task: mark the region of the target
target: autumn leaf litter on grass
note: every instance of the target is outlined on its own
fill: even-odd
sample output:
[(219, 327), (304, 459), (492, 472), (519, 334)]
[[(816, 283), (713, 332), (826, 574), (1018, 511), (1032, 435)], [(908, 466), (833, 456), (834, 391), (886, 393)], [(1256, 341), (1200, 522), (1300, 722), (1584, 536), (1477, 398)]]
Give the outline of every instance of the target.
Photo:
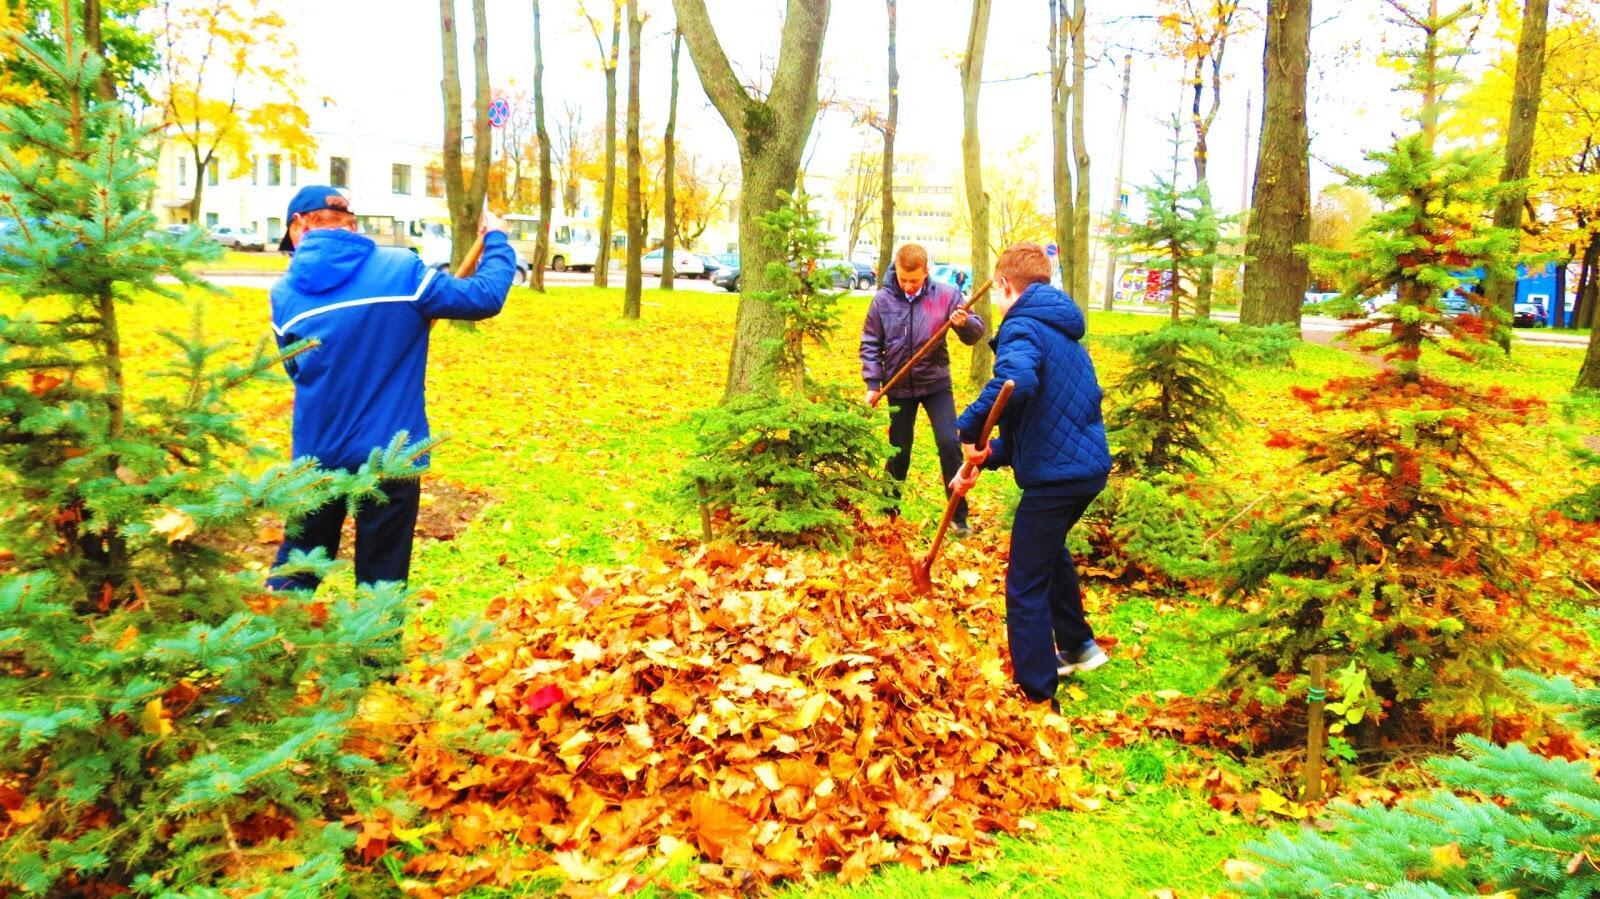
[[(398, 693), (374, 698), (367, 713), (374, 742), (396, 746), (410, 769), (405, 790), (437, 825), (406, 869), (446, 893), (483, 883), (509, 884), (534, 872), (559, 873), (574, 891), (622, 892), (637, 889), (670, 859), (698, 852), (701, 888), (738, 890), (829, 871), (851, 880), (890, 860), (921, 867), (989, 857), (996, 850), (992, 833), (1031, 830), (1027, 812), (1053, 808), (1095, 809), (1106, 787), (1091, 787), (1065, 720), (1021, 701), (1006, 668), (998, 547), (963, 548), (963, 558), (992, 566), (978, 575), (949, 570), (932, 596), (908, 592), (904, 526), (866, 527), (856, 554), (840, 559), (761, 547), (664, 545), (629, 569), (567, 573), (489, 609), (495, 635), (468, 655), (418, 671), (416, 685), (443, 703), (437, 713), (419, 719)], [(474, 714), (510, 742), (497, 750), (463, 751), (456, 744)], [(397, 840), (389, 822), (365, 821), (361, 851), (375, 859)], [(528, 850), (480, 863), (503, 842)]]

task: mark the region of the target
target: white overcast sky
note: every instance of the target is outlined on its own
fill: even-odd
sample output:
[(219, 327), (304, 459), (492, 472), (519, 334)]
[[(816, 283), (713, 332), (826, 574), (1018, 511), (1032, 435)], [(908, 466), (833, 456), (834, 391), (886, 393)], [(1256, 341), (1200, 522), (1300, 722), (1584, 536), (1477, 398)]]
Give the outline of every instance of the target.
[[(434, 0), (288, 0), (280, 9), (287, 21), (286, 37), (299, 48), (306, 98), (328, 96), (362, 128), (390, 135), (437, 141), (441, 128), (439, 5)], [(1179, 102), (1179, 67), (1154, 53), (1156, 0), (1089, 0), (1092, 65), (1086, 99), (1094, 208), (1106, 209), (1114, 170), (1121, 58), (1134, 52), (1125, 190), (1171, 167), (1169, 122)], [(1399, 28), (1385, 21), (1381, 0), (1322, 0), (1316, 4), (1310, 113), (1314, 155), (1345, 165), (1359, 165), (1363, 151), (1388, 144), (1406, 101), (1393, 91), (1399, 76), (1375, 64), (1378, 52), (1402, 37)], [(946, 160), (958, 182), (961, 120), (957, 57), (965, 46), (970, 0), (899, 0), (901, 123), (898, 150)], [(1047, 10), (1045, 0), (995, 0), (982, 97), (983, 148), (987, 162), (998, 163), (1013, 144), (1032, 138), (1042, 185), (1048, 185)], [(1223, 106), (1212, 139), (1212, 193), (1225, 210), (1238, 207), (1244, 171), (1246, 94), (1253, 95), (1253, 120), (1260, 121), (1263, 0), (1246, 1), (1255, 27), (1227, 47)], [(881, 103), (884, 96), (886, 21), (882, 0), (834, 0), (824, 52), (822, 93)], [(595, 44), (574, 0), (544, 0), (547, 109), (558, 112), (564, 102), (581, 103), (591, 124), (603, 119), (603, 91)], [(776, 53), (784, 0), (708, 0), (713, 22), (741, 73), (753, 80)], [(496, 89), (528, 88), (532, 75), (532, 0), (489, 0), (491, 78)], [(714, 157), (736, 160), (734, 142), (703, 94), (685, 47), (681, 70), (680, 148)], [(647, 128), (659, 129), (665, 120), (671, 4), (666, 0), (641, 0), (651, 16), (645, 27), (643, 105)], [(823, 113), (814, 132), (810, 168), (831, 171), (864, 140), (844, 113)], [(471, 93), (470, 6), (458, 2), (466, 90)], [(1314, 187), (1337, 180), (1324, 164), (1313, 162)], [(625, 48), (618, 103), (625, 102)]]

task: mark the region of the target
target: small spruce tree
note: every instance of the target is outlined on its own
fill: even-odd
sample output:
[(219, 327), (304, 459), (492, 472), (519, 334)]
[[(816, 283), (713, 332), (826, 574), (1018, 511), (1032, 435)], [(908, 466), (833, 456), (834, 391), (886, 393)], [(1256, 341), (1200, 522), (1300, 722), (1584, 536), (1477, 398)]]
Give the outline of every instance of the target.
[[(1165, 272), (1170, 280), (1170, 310), (1172, 323), (1180, 322), (1185, 310), (1194, 311), (1192, 284), (1198, 284), (1202, 277), (1231, 258), (1221, 251), (1238, 243), (1238, 238), (1226, 236), (1223, 231), (1238, 218), (1219, 215), (1212, 203), (1208, 187), (1203, 183), (1181, 188), (1176, 182), (1157, 175), (1153, 183), (1139, 188), (1147, 218), (1141, 222), (1120, 213), (1110, 238), (1111, 243), (1129, 255), (1128, 264)], [(1182, 142), (1176, 136), (1173, 142), (1174, 154), (1178, 152)]]
[(822, 346), (837, 327), (837, 292), (832, 289), (832, 274), (817, 264), (826, 254), (827, 238), (804, 193), (785, 197), (784, 205), (762, 217), (763, 236), (776, 257), (766, 272), (773, 289), (762, 294), (784, 318), (783, 334), (767, 346), (768, 359), (758, 376), (755, 390), (697, 416), (698, 448), (686, 471), (685, 501), (706, 503), (725, 515), (737, 535), (792, 544), (838, 545), (847, 542), (857, 515), (884, 511), (892, 505), (892, 488), (882, 469), (891, 451), (869, 409), (838, 385), (819, 384), (807, 376), (804, 351), (808, 343)]
[[(180, 351), (171, 392), (132, 396), (124, 376), (125, 309), (134, 304), (176, 303), (161, 275), (195, 286), (187, 265), (216, 251), (159, 233), (147, 207), (154, 135), (134, 125), (121, 105), (96, 99), (100, 63), (74, 31), (68, 3), (66, 23), (60, 51), (18, 36), (14, 48), (61, 102), (0, 106), (0, 215), (11, 220), (0, 239), (0, 682), (0, 893), (33, 895), (325, 895), (342, 880), (344, 853), (355, 837), (340, 820), (374, 795), (371, 765), (344, 748), (349, 726), (367, 685), (398, 670), (403, 591), (392, 586), (348, 596), (270, 595), (228, 550), (255, 535), (263, 511), (292, 519), (332, 499), (376, 497), (380, 477), (414, 475), (403, 435), (356, 474), (325, 472), (308, 459), (247, 476), (228, 467), (250, 444), (228, 399), (235, 385), (274, 369), (281, 357), (262, 348), (246, 365), (223, 364), (198, 330), (164, 335)], [(327, 558), (297, 558), (291, 567), (326, 571)]]
[[(1519, 744), (1502, 746), (1469, 735), (1461, 739), (1462, 756), (1430, 762), (1428, 766), (1446, 788), (1391, 808), (1339, 806), (1331, 818), (1331, 833), (1306, 832), (1293, 838), (1281, 833), (1249, 848), (1267, 864), (1264, 875), (1245, 889), (1250, 895), (1342, 899), (1445, 899), (1474, 896), (1579, 899), (1600, 895), (1600, 775), (1593, 761), (1546, 758)], [(1600, 740), (1600, 689), (1577, 687), (1565, 679), (1545, 681), (1523, 676), (1538, 698), (1569, 707), (1571, 720), (1592, 740)]]
[(1476, 279), (1473, 269), (1507, 274), (1513, 267), (1511, 233), (1489, 226), (1486, 211), (1496, 191), (1493, 156), (1463, 150), (1435, 151), (1433, 128), (1440, 106), (1440, 60), (1454, 53), (1444, 42), (1460, 14), (1409, 18), (1422, 33), (1421, 50), (1401, 53), (1423, 95), (1419, 132), (1401, 137), (1390, 150), (1369, 154), (1377, 170), (1351, 180), (1384, 204), (1346, 252), (1311, 248), (1313, 265), (1343, 284), (1342, 301), (1353, 309), (1360, 299), (1392, 291), (1397, 300), (1348, 330), (1351, 337), (1377, 332), (1386, 368), (1368, 377), (1335, 378), (1320, 389), (1294, 391), (1313, 413), (1313, 427), (1300, 434), (1275, 434), (1268, 445), (1302, 450), (1302, 479), (1321, 488), (1255, 523), (1239, 538), (1224, 578), (1225, 591), (1255, 610), (1233, 640), (1233, 664), (1224, 682), (1248, 699), (1281, 703), (1311, 654), (1327, 654), (1335, 668), (1352, 662), (1370, 678), (1358, 739), (1373, 743), (1385, 732), (1425, 736), (1430, 725), (1470, 712), (1488, 726), (1503, 665), (1529, 661), (1525, 617), (1543, 589), (1537, 565), (1502, 533), (1511, 488), (1488, 464), (1497, 430), (1524, 422), (1537, 402), (1511, 397), (1502, 390), (1475, 391), (1423, 373), (1425, 345), (1468, 360), (1486, 355), (1497, 321), (1476, 314), (1450, 315), (1444, 310), (1445, 295)]

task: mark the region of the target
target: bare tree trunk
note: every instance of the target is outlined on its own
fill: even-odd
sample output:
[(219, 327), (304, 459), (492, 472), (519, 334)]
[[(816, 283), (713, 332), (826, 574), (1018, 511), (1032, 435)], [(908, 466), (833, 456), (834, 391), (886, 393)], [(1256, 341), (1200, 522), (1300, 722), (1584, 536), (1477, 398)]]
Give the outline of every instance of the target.
[(1091, 217), (1090, 174), (1090, 161), (1085, 130), (1086, 8), (1085, 0), (1075, 0), (1071, 30), (1073, 91), (1071, 103), (1075, 191), (1073, 226), (1072, 263), (1073, 278), (1070, 282), (1063, 282), (1082, 309), (1087, 310), (1090, 278), (1090, 221)]
[[(1073, 172), (1069, 165), (1068, 121), (1077, 82), (1069, 80), (1072, 52), (1070, 48), (1072, 23), (1065, 0), (1049, 0), (1050, 31), (1047, 44), (1050, 60), (1051, 96), (1052, 181), (1054, 205), (1054, 232), (1058, 250), (1057, 261), (1063, 286), (1070, 294), (1074, 280), (1073, 266), (1077, 256), (1074, 246), (1076, 236), (1073, 181)], [(1082, 307), (1087, 298), (1075, 295), (1076, 300)], [(975, 269), (974, 278), (981, 277)]]
[(757, 296), (771, 286), (765, 269), (775, 255), (766, 247), (759, 218), (783, 204), (778, 192), (794, 190), (801, 158), (817, 113), (821, 49), (831, 7), (831, 0), (787, 0), (779, 55), (770, 90), (764, 100), (753, 97), (739, 81), (717, 36), (704, 0), (672, 0), (677, 19), (705, 92), (733, 134), (740, 154), (743, 185), (739, 224), (741, 264), (741, 294), (725, 394), (725, 399), (753, 391), (766, 361), (769, 342), (782, 337), (782, 316), (770, 302)]
[(197, 226), (202, 225), (201, 210), (206, 170), (214, 155), (214, 150), (202, 156), (199, 146), (193, 146), (191, 155), (195, 163), (195, 184), (194, 191), (188, 206), (190, 218), (190, 224)]
[(675, 138), (679, 85), (678, 70), (682, 37), (680, 32), (674, 29), (671, 53), (671, 68), (669, 116), (664, 137), (664, 155), (663, 174), (664, 184), (663, 219), (663, 252), (662, 271), (660, 287), (664, 290), (672, 290), (675, 276), (674, 255), (677, 244), (676, 195), (676, 153)]
[[(971, 263), (974, 280), (987, 278), (990, 272), (988, 198), (982, 183), (982, 163), (978, 116), (979, 99), (991, 4), (991, 0), (974, 0), (967, 44), (960, 66), (963, 100), (964, 129), (962, 141), (964, 176), (971, 228)], [(993, 361), (993, 354), (986, 341), (980, 340), (972, 348), (969, 378), (975, 386), (988, 380)], [(990, 321), (992, 304), (986, 296), (973, 309), (986, 322)]]
[[(1528, 177), (1536, 132), (1543, 77), (1549, 2), (1545, 0), (1526, 0), (1518, 45), (1516, 71), (1501, 183), (1521, 182)], [(1522, 214), (1527, 192), (1523, 185), (1500, 196), (1493, 217), (1494, 227), (1510, 229), (1520, 242)], [(1487, 278), (1486, 292), (1489, 303), (1503, 310), (1508, 317), (1513, 313), (1516, 296), (1516, 281), (1491, 274)], [(1511, 338), (1509, 331), (1501, 329), (1496, 340), (1509, 355)]]
[(606, 117), (604, 147), (605, 176), (603, 181), (601, 219), (599, 225), (600, 247), (594, 271), (594, 284), (598, 287), (608, 287), (615, 199), (616, 161), (617, 70), (619, 57), (621, 28), (621, 0), (612, 0), (612, 26), (609, 53), (603, 59), (606, 99)]
[(1304, 294), (1310, 283), (1309, 263), (1295, 248), (1310, 239), (1309, 141), (1306, 114), (1306, 92), (1312, 0), (1272, 0), (1268, 4), (1264, 62), (1264, 98), (1254, 181), (1254, 197), (1248, 221), (1247, 256), (1239, 320), (1250, 325), (1289, 323), (1299, 327)]
[(554, 202), (554, 187), (552, 177), (552, 147), (550, 135), (547, 129), (543, 85), (544, 68), (542, 46), (541, 0), (533, 0), (534, 50), (535, 54), (534, 95), (536, 135), (540, 157), (539, 217), (540, 226), (536, 239), (534, 258), (531, 262), (530, 284), (536, 291), (545, 292), (545, 271), (549, 263), (549, 249)]
[[(101, 0), (83, 0), (83, 31), (85, 40), (93, 54), (103, 60), (107, 59), (102, 30), (103, 13)], [(102, 68), (96, 83), (96, 94), (99, 100), (110, 102), (117, 98), (115, 77), (109, 65)]]
[(897, 17), (896, 0), (885, 0), (888, 24), (888, 42), (887, 46), (888, 82), (887, 115), (883, 132), (882, 199), (877, 270), (881, 280), (886, 278), (891, 264), (895, 238), (894, 205), (894, 156), (899, 104), (898, 89), (899, 74), (897, 64)]
[(474, 164), (470, 183), (466, 183), (462, 159), (462, 97), (454, 0), (440, 0), (441, 32), (444, 68), (442, 88), (445, 108), (444, 144), (443, 151), (447, 207), (451, 216), (453, 245), (451, 268), (459, 266), (477, 236), (482, 206), (487, 189), (492, 136), (488, 115), (490, 93), (487, 58), (487, 24), (484, 0), (472, 0), (474, 23), (474, 71), (476, 79), (474, 113)]
[(640, 127), (640, 75), (642, 28), (643, 21), (639, 14), (638, 0), (627, 0), (629, 74), (626, 119), (626, 170), (627, 234), (624, 313), (624, 319), (635, 320), (640, 318), (642, 295), (642, 263), (643, 245), (646, 239), (642, 197), (642, 157)]
[[(1573, 327), (1594, 327), (1596, 302), (1600, 299), (1600, 290), (1596, 290), (1600, 282), (1599, 272), (1600, 266), (1600, 234), (1592, 235), (1584, 254), (1573, 317)], [(1600, 335), (1591, 334), (1584, 360), (1575, 385), (1576, 389), (1600, 390)], [(1558, 298), (1558, 303), (1565, 298)]]

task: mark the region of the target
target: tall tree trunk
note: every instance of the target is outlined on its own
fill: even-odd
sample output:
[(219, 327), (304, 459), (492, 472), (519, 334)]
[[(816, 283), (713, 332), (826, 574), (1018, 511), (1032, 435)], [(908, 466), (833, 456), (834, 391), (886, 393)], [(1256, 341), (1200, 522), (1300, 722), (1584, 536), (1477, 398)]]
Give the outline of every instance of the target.
[(887, 115), (883, 132), (882, 190), (879, 236), (878, 272), (880, 279), (886, 278), (891, 264), (895, 238), (894, 201), (894, 156), (899, 104), (898, 89), (899, 74), (897, 64), (897, 17), (896, 0), (886, 0), (888, 31), (887, 57), (888, 75)]
[(1264, 98), (1246, 250), (1247, 258), (1240, 314), (1241, 322), (1251, 325), (1290, 323), (1299, 326), (1304, 294), (1310, 283), (1309, 264), (1295, 249), (1310, 240), (1309, 140), (1306, 115), (1306, 80), (1308, 68), (1312, 0), (1269, 0), (1264, 68)]
[(188, 206), (191, 225), (199, 226), (204, 224), (201, 215), (201, 210), (205, 180), (206, 168), (212, 161), (213, 151), (202, 156), (199, 146), (194, 146), (191, 154), (195, 164), (195, 188)]
[[(963, 97), (964, 130), (962, 142), (964, 177), (971, 227), (971, 264), (974, 280), (987, 278), (990, 273), (988, 198), (982, 183), (982, 163), (978, 116), (979, 100), (991, 5), (991, 0), (974, 0), (967, 44), (960, 68)], [(969, 379), (976, 386), (988, 380), (993, 361), (993, 354), (986, 341), (980, 340), (972, 348)], [(990, 321), (992, 304), (986, 296), (973, 308), (986, 322)]]
[(492, 151), (492, 132), (488, 117), (490, 98), (487, 55), (487, 24), (484, 0), (472, 0), (474, 27), (473, 55), (475, 80), (473, 169), (470, 184), (465, 179), (461, 150), (463, 112), (454, 0), (440, 0), (441, 34), (444, 67), (442, 87), (445, 110), (443, 157), (447, 207), (451, 217), (453, 242), (451, 268), (459, 266), (476, 238), (483, 204), (487, 190), (490, 158)]
[[(1517, 54), (1516, 71), (1501, 183), (1520, 182), (1528, 177), (1536, 131), (1543, 77), (1549, 0), (1525, 0)], [(1524, 185), (1499, 196), (1492, 222), (1496, 227), (1510, 229), (1520, 243), (1522, 214), (1527, 192)], [(1514, 310), (1516, 295), (1516, 280), (1489, 274), (1486, 289), (1488, 303), (1504, 311), (1509, 319)], [(1501, 329), (1496, 340), (1508, 354), (1511, 340), (1509, 331)]]
[[(1063, 286), (1070, 294), (1075, 278), (1073, 268), (1075, 261), (1076, 217), (1074, 207), (1073, 172), (1069, 164), (1068, 123), (1078, 82), (1069, 79), (1072, 57), (1070, 30), (1072, 26), (1066, 0), (1050, 0), (1049, 8), (1050, 28), (1048, 39), (1051, 85), (1052, 190), (1054, 203), (1054, 232), (1058, 250), (1057, 261)], [(1074, 296), (1080, 307), (1085, 307), (1086, 296)], [(974, 270), (974, 278), (984, 277)]]
[(640, 74), (642, 31), (643, 22), (638, 9), (638, 0), (627, 0), (629, 71), (626, 128), (626, 198), (628, 215), (624, 309), (624, 319), (635, 320), (640, 318), (642, 295), (642, 255), (646, 238), (642, 194), (642, 157), (640, 127)]
[(1085, 131), (1086, 0), (1075, 0), (1071, 32), (1072, 52), (1073, 93), (1071, 102), (1075, 191), (1072, 254), (1073, 279), (1067, 287), (1082, 309), (1087, 310), (1090, 279), (1090, 221), (1091, 217), (1090, 174), (1090, 158)]
[(674, 255), (677, 244), (676, 189), (675, 181), (676, 157), (675, 136), (679, 86), (678, 70), (682, 37), (680, 31), (674, 29), (671, 53), (669, 116), (664, 136), (664, 152), (663, 175), (664, 180), (662, 270), (660, 287), (664, 290), (673, 290), (675, 276)]
[[(85, 41), (94, 55), (102, 60), (108, 59), (105, 49), (102, 28), (103, 13), (101, 0), (83, 0), (83, 30)], [(98, 99), (107, 102), (114, 101), (117, 97), (115, 76), (108, 64), (102, 68), (96, 83), (96, 94)]]
[(769, 343), (782, 338), (782, 316), (772, 304), (758, 295), (772, 287), (765, 268), (777, 257), (766, 245), (759, 219), (783, 204), (778, 192), (795, 190), (801, 159), (817, 114), (821, 48), (831, 8), (831, 0), (787, 0), (778, 59), (770, 90), (763, 100), (752, 96), (739, 81), (717, 36), (704, 0), (673, 0), (677, 21), (705, 91), (735, 139), (740, 156), (743, 185), (739, 216), (741, 293), (724, 399), (754, 391), (769, 355)]
[(606, 102), (606, 121), (604, 143), (604, 175), (602, 193), (599, 252), (594, 270), (594, 284), (598, 287), (608, 287), (615, 197), (616, 159), (617, 69), (619, 57), (621, 28), (620, 0), (613, 0), (612, 27), (609, 53), (604, 63)]
[[(1600, 280), (1596, 277), (1600, 262), (1600, 234), (1592, 235), (1584, 254), (1573, 314), (1573, 327), (1593, 329), (1596, 303), (1600, 298), (1600, 290), (1596, 290)], [(1584, 360), (1575, 385), (1577, 389), (1600, 390), (1600, 336), (1591, 333)]]
[(549, 249), (554, 203), (554, 186), (552, 176), (552, 150), (551, 139), (547, 128), (543, 84), (544, 67), (542, 49), (541, 0), (533, 0), (533, 15), (535, 66), (533, 87), (534, 95), (536, 135), (540, 156), (539, 218), (540, 226), (536, 239), (530, 282), (534, 290), (545, 292), (545, 272), (549, 263)]

